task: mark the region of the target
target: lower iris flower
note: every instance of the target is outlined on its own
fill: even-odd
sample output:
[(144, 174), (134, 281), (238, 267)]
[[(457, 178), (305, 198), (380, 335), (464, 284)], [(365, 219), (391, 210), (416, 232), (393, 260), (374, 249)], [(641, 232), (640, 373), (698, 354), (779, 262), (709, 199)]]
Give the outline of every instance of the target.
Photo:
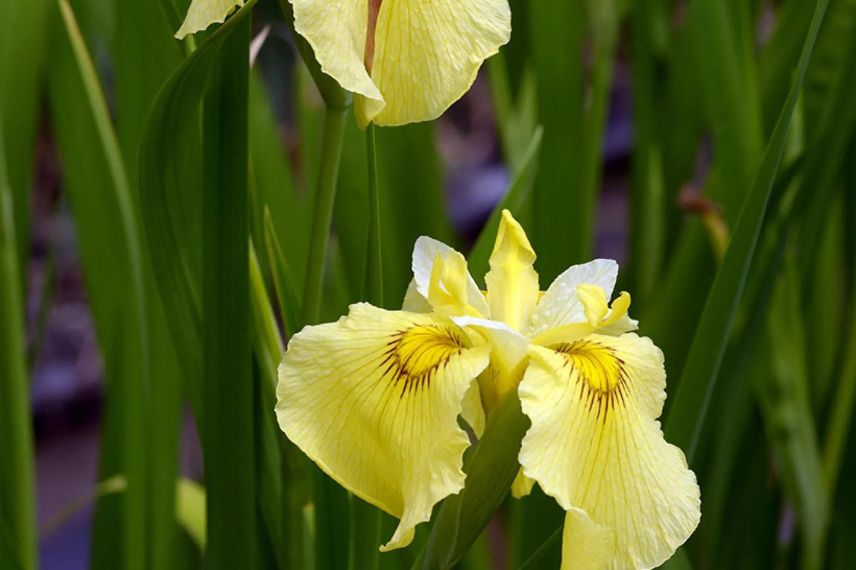
[(486, 419), (505, 396), (518, 397), (531, 426), (523, 439), (519, 459), (522, 470), (513, 487), (514, 495), (524, 497), (535, 482), (566, 510), (562, 568), (645, 568), (660, 565), (692, 534), (700, 519), (700, 490), (682, 452), (665, 441), (658, 421), (665, 398), (664, 356), (651, 340), (633, 333), (638, 324), (627, 316), (631, 297), (624, 292), (609, 304), (619, 268), (613, 260), (597, 260), (567, 269), (542, 293), (534, 267), (535, 255), (521, 226), (507, 212), (503, 213), (483, 293), (468, 272), (465, 257), (448, 246), (426, 237), (418, 239), (413, 253), (413, 277), (401, 311), (388, 311), (365, 304), (352, 305), (349, 315), (334, 323), (308, 327), (293, 337), (279, 370), (277, 416), (282, 429), (320, 468), (354, 494), (401, 520), (397, 529), (382, 551), (409, 545), (417, 524), (429, 520), (433, 505), (464, 488), (463, 453), (472, 441), (457, 420), (460, 415), (479, 437)]

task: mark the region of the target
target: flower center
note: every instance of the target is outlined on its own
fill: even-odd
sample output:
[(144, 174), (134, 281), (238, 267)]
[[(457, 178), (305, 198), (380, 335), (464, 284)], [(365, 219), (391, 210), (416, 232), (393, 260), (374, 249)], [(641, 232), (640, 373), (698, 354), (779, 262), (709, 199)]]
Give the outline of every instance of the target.
[(563, 354), (568, 364), (577, 374), (578, 381), (581, 380), (592, 390), (603, 393), (619, 390), (624, 383), (625, 377), (623, 366), (623, 361), (618, 358), (611, 349), (594, 342), (581, 340), (576, 342), (558, 344), (552, 348), (556, 351)]
[(396, 333), (389, 342), (384, 363), (386, 367), (385, 373), (395, 385), (404, 380), (403, 393), (413, 387), (429, 386), (436, 371), (443, 366), (465, 346), (458, 334), (450, 328), (439, 326), (426, 325), (413, 327)]

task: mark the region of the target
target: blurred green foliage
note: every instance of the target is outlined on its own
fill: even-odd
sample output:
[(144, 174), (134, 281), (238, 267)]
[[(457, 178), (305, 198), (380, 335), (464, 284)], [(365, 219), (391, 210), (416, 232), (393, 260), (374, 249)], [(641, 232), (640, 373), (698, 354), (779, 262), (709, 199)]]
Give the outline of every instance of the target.
[[(0, 349), (0, 566), (36, 569), (31, 433), (25, 407), (26, 382), (24, 298), (37, 141), (56, 152), (62, 164), (62, 189), (74, 218), (88, 299), (105, 365), (106, 411), (102, 437), (100, 478), (126, 477), (126, 491), (99, 497), (93, 529), (92, 568), (262, 567), (267, 568), (405, 568), (409, 567), (512, 568), (558, 564), (560, 508), (537, 493), (524, 503), (505, 499), (524, 422), (516, 409), (505, 410), (464, 464), (474, 480), (493, 485), (449, 498), (407, 550), (378, 555), (374, 550), (391, 519), (340, 490), (282, 436), (274, 417), (276, 366), (289, 336), (303, 324), (335, 319), (358, 299), (396, 308), (410, 280), (410, 251), (417, 236), (429, 235), (471, 251), (471, 270), (482, 275), (498, 219), (494, 213), (475, 241), (457, 234), (448, 212), (442, 129), (432, 123), (363, 132), (355, 126), (348, 95), (321, 73), (301, 38), (280, 39), (291, 25), (289, 2), (250, 2), (221, 26), (182, 43), (171, 37), (187, 7), (187, 1), (1, 0), (0, 5)], [(701, 483), (703, 517), (696, 534), (667, 565), (703, 568), (846, 568), (856, 556), (856, 496), (847, 475), (856, 463), (856, 275), (856, 0), (719, 1), (622, 0), (571, 2), (512, 0), (514, 38), (482, 71), (509, 186), (502, 202), (531, 229), (543, 285), (568, 265), (594, 257), (604, 165), (603, 151), (618, 72), (630, 68), (632, 125), (622, 286), (634, 295), (633, 314), (666, 355), (670, 396), (663, 421), (668, 439), (683, 447)], [(205, 489), (176, 505), (181, 401), (189, 402), (201, 438), (206, 468)], [(252, 69), (247, 67), (249, 41), (266, 25), (275, 30)], [(722, 255), (712, 228), (724, 229), (730, 244)], [(485, 465), (505, 465), (501, 474), (485, 471)]]

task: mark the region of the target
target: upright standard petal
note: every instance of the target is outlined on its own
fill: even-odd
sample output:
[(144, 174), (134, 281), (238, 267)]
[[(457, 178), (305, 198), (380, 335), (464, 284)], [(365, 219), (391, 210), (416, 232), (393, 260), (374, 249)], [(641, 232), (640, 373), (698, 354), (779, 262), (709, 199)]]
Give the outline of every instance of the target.
[(525, 333), (539, 297), (538, 275), (533, 268), (536, 256), (522, 227), (512, 216), (508, 210), (503, 210), (493, 252), (490, 259), (490, 269), (485, 278), (488, 292), (491, 319), (504, 322), (514, 330)]
[(372, 78), (382, 94), (385, 104), (376, 100), (357, 98), (355, 102), (358, 121), (364, 125), (372, 121), (379, 125), (390, 126), (435, 119), (470, 88), (482, 63), (510, 39), (511, 16), (508, 0), (382, 0), (375, 34)]
[[(428, 302), (431, 296), (432, 278), (442, 291), (448, 294), (461, 309), (459, 314), (466, 314), (466, 306), (472, 307), (476, 314), (484, 316), (490, 312), (484, 296), (467, 269), (465, 260), (459, 252), (442, 242), (426, 236), (421, 236), (416, 241), (412, 256), (413, 285), (416, 292)], [(409, 306), (420, 306), (413, 291), (409, 289), (406, 298)], [(457, 281), (457, 287), (452, 287), (452, 283), (443, 282), (447, 275)], [(438, 273), (435, 266), (438, 261), (444, 264), (444, 271)]]
[(286, 435), (330, 476), (360, 498), (401, 519), (392, 539), (380, 549), (387, 550), (407, 546), (413, 538), (415, 525), (428, 520), (433, 506), (445, 497), (458, 492), (465, 486), (461, 460), (470, 440), (457, 423), (465, 396), (474, 379), (488, 366), (489, 347), (472, 345), (466, 333), (449, 320), (432, 315), (382, 310), (366, 304), (356, 304), (339, 322), (309, 327), (293, 337), (279, 370), (277, 418)]
[(184, 21), (174, 36), (178, 39), (182, 39), (186, 36), (204, 30), (212, 24), (224, 22), (227, 16), (234, 10), (244, 5), (244, 0), (193, 0), (190, 5)]
[(618, 265), (614, 260), (598, 259), (584, 264), (572, 266), (556, 278), (541, 298), (533, 314), (530, 331), (533, 336), (550, 329), (573, 323), (586, 321), (584, 307), (577, 294), (577, 287), (581, 285), (595, 285), (604, 290), (607, 300), (611, 297), (618, 274)]
[(383, 106), (383, 97), (367, 71), (364, 60), (365, 56), (369, 8), (368, 0), (289, 0), (293, 6), (295, 30), (306, 39), (312, 48), (316, 59), (324, 72), (337, 81), (344, 89), (368, 98), (379, 105)]
[[(630, 333), (619, 337), (592, 335), (573, 343), (531, 349), (530, 364), (519, 389), (523, 411), (533, 423), (522, 441), (520, 461), (526, 475), (536, 480), (544, 491), (554, 497), (565, 510), (582, 509), (593, 523), (610, 531), (611, 539), (606, 568), (652, 568), (667, 560), (695, 529), (700, 519), (700, 497), (695, 475), (688, 468), (682, 451), (664, 441), (658, 420), (665, 397), (665, 375), (662, 352), (649, 340)], [(567, 532), (566, 553), (586, 547), (575, 542), (586, 537)]]

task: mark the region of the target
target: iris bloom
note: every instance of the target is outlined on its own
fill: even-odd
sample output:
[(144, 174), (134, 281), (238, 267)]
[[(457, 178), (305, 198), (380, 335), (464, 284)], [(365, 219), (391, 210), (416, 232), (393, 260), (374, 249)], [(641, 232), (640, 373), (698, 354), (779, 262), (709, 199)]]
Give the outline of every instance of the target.
[[(288, 0), (293, 4), (295, 30), (308, 41), (322, 70), (336, 80), (343, 88), (356, 94), (355, 109), (359, 125), (366, 126), (369, 122), (389, 126), (429, 120), (439, 116), (470, 88), (482, 63), (510, 39), (511, 15), (507, 0)], [(193, 0), (178, 37), (204, 29), (213, 22), (222, 22), (235, 7), (243, 5), (244, 0)]]
[(664, 440), (658, 420), (665, 397), (663, 354), (649, 339), (635, 335), (636, 322), (627, 317), (631, 297), (625, 292), (608, 304), (619, 269), (614, 261), (598, 260), (569, 268), (541, 293), (534, 267), (535, 255), (520, 225), (504, 211), (486, 279), (487, 292), (483, 294), (469, 274), (462, 254), (425, 236), (416, 241), (413, 258), (414, 277), (401, 311), (388, 311), (358, 303), (338, 322), (308, 327), (293, 337), (279, 370), (277, 415), (281, 428), (320, 468), (356, 495), (401, 520), (385, 550), (408, 545), (417, 524), (429, 519), (433, 505), (464, 487), (462, 456), (471, 441), (458, 423), (459, 414), (480, 435), (486, 417), (504, 396), (516, 393), (532, 425), (523, 439), (519, 460), (523, 471), (514, 487), (519, 496), (535, 481), (566, 510), (562, 568), (637, 568), (657, 566), (670, 557), (694, 530), (700, 519), (699, 489), (681, 451)]

